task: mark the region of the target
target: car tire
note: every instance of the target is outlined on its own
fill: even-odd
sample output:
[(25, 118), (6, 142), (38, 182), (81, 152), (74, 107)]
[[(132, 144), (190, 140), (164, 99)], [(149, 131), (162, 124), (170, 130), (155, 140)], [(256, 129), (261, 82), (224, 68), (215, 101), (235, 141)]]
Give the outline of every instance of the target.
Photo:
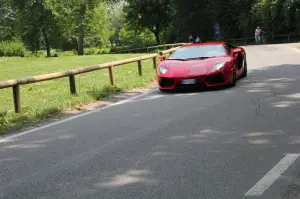
[(233, 68), (233, 72), (232, 81), (231, 87), (235, 87), (236, 85), (237, 79), (236, 72), (236, 68), (234, 64)]
[(246, 58), (244, 62), (245, 66), (244, 64), (244, 70), (242, 75), (243, 79), (245, 77), (247, 77), (247, 63)]

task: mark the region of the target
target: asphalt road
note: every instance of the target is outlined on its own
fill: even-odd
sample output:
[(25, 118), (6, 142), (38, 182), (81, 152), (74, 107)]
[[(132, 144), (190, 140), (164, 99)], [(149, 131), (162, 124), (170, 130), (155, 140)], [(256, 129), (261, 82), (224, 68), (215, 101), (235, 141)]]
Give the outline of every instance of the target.
[(148, 199), (262, 199), (289, 199), (298, 198), (300, 194), (300, 79), (300, 53), (284, 45), (272, 45), (268, 46), (247, 46), (249, 74), (247, 78), (239, 80), (235, 88), (220, 89), (201, 92), (179, 92), (163, 94), (156, 90), (146, 95), (107, 108), (34, 130), (12, 135), (0, 140), (0, 198), (19, 198), (42, 199), (55, 198)]

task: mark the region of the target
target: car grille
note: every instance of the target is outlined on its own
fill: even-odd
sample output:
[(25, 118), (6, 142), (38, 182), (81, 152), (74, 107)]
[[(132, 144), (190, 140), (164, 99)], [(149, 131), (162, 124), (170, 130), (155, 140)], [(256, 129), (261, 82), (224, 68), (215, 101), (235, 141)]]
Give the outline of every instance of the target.
[(225, 79), (223, 75), (221, 74), (215, 74), (217, 75), (212, 75), (207, 77), (206, 80), (208, 82), (213, 84), (216, 83), (221, 83), (225, 81)]
[(174, 79), (170, 78), (161, 78), (160, 81), (160, 86), (163, 87), (173, 86), (174, 84)]

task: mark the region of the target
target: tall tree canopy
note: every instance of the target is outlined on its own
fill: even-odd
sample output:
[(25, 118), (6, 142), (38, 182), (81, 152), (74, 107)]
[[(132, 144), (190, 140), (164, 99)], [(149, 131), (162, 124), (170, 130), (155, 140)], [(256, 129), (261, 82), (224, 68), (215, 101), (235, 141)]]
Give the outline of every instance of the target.
[(58, 41), (59, 31), (58, 27), (51, 10), (45, 7), (45, 0), (13, 0), (18, 18), (18, 31), (21, 37), (25, 43), (29, 46), (31, 50), (38, 50), (43, 42), (45, 46), (47, 51), (47, 56), (51, 56), (50, 51), (51, 44), (54, 45)]
[[(56, 17), (60, 21), (62, 25), (61, 27), (64, 28), (68, 36), (75, 34), (77, 35), (78, 54), (83, 56), (84, 52), (84, 39), (88, 30), (99, 31), (103, 27), (97, 26), (105, 23), (107, 19), (105, 18), (101, 18), (101, 16), (106, 16), (106, 13), (103, 13), (103, 9), (104, 4), (105, 0), (47, 0), (48, 7), (52, 10)], [(99, 15), (99, 12), (102, 13), (102, 15)], [(106, 32), (101, 32), (104, 34)]]
[(160, 39), (160, 35), (162, 31), (168, 28), (172, 19), (173, 21), (174, 11), (172, 0), (141, 0), (143, 1), (137, 0), (127, 0), (127, 4), (125, 10), (127, 13), (127, 19), (130, 25), (139, 29), (148, 28), (155, 36), (157, 43), (161, 43)]
[(14, 11), (12, 2), (9, 0), (0, 0), (0, 41), (9, 40), (11, 40), (15, 35), (15, 30), (16, 16)]
[(35, 51), (46, 48), (47, 56), (51, 55), (51, 48), (66, 50), (77, 49), (78, 55), (83, 55), (85, 47), (117, 46), (146, 45), (155, 43), (166, 43), (187, 41), (190, 34), (200, 37), (202, 41), (214, 40), (214, 26), (217, 22), (220, 26), (221, 39), (253, 36), (255, 28), (260, 25), (269, 35), (274, 34), (300, 33), (300, 0), (294, 0), (181, 0), (0, 0), (0, 41), (6, 41), (21, 40), (29, 50)]

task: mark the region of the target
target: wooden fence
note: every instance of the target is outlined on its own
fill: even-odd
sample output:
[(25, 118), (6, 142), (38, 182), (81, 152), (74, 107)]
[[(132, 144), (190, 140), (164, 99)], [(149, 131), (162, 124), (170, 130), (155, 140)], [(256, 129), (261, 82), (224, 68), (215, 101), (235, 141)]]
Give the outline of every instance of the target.
[(131, 53), (144, 51), (148, 53), (149, 51), (154, 49), (159, 50), (161, 49), (166, 50), (169, 48), (172, 48), (180, 46), (186, 43), (175, 43), (173, 44), (167, 44), (152, 46), (140, 48), (130, 49), (126, 50), (122, 50), (110, 53), (112, 54), (125, 53)]
[[(40, 75), (18, 79), (9, 80), (0, 82), (0, 89), (9, 88), (11, 87), (13, 92), (13, 99), (15, 111), (17, 113), (21, 113), (20, 87), (22, 85), (27, 84), (31, 84), (39, 82), (51, 80), (55, 79), (69, 77), (70, 90), (71, 94), (77, 94), (76, 89), (75, 79), (75, 75), (79, 75), (79, 74), (91, 72), (97, 70), (108, 69), (111, 86), (115, 84), (114, 71), (114, 67), (131, 63), (137, 62), (138, 70), (140, 77), (142, 74), (142, 60), (153, 59), (153, 68), (156, 68), (157, 62), (157, 58), (158, 54), (150, 54), (144, 56), (126, 59), (107, 63), (92, 66), (84, 68), (80, 68), (66, 71)], [(174, 51), (180, 47), (176, 47), (163, 51), (162, 50), (163, 54), (170, 54)]]
[[(264, 38), (264, 43), (267, 44), (284, 43), (299, 42), (300, 40), (300, 34), (295, 34), (289, 33), (291, 34), (273, 35), (265, 35)], [(239, 38), (227, 39), (228, 42), (238, 45), (246, 45), (255, 44), (255, 40), (254, 35), (253, 37)]]
[[(289, 33), (291, 34), (273, 35), (265, 35), (264, 38), (265, 44), (285, 43), (295, 42), (299, 42), (300, 40), (300, 33), (297, 34), (293, 33)], [(173, 48), (184, 44), (186, 43), (176, 43), (172, 44), (168, 44), (153, 46), (140, 48), (130, 49), (113, 52), (110, 54), (127, 53), (133, 53), (150, 52), (150, 50), (155, 49), (163, 49), (165, 50), (169, 48)], [(238, 45), (248, 45), (255, 44), (255, 40), (254, 36), (252, 37), (238, 38), (224, 39), (222, 40)]]

